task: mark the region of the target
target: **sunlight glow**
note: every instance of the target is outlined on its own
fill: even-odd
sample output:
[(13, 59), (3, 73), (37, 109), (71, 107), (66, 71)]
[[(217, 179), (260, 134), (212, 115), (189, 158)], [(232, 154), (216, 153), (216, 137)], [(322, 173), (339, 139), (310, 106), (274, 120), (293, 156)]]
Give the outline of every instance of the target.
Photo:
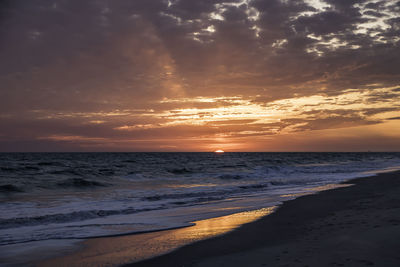
[[(203, 136), (211, 137), (221, 135), (228, 137), (237, 137), (269, 135), (296, 131), (300, 127), (306, 127), (310, 120), (314, 120), (317, 116), (321, 119), (327, 119), (337, 117), (345, 118), (342, 113), (353, 113), (358, 111), (361, 117), (363, 110), (380, 109), (391, 107), (395, 107), (400, 100), (399, 86), (375, 88), (374, 91), (357, 89), (347, 89), (342, 95), (328, 97), (323, 94), (282, 99), (265, 103), (255, 101), (256, 97), (233, 96), (229, 97), (204, 97), (164, 99), (158, 103), (163, 104), (182, 104), (182, 107), (155, 112), (142, 113), (142, 117), (155, 121), (150, 123), (125, 124), (114, 127), (113, 130), (124, 131), (133, 131), (182, 126), (208, 126), (211, 131)], [(377, 102), (373, 99), (377, 96), (391, 95), (385, 102)], [(199, 107), (186, 107), (188, 103), (192, 105)], [(396, 117), (398, 113), (394, 112), (391, 116)], [(285, 125), (285, 119), (291, 122)], [(135, 113), (128, 117), (135, 117)], [(370, 85), (374, 87), (380, 85)]]

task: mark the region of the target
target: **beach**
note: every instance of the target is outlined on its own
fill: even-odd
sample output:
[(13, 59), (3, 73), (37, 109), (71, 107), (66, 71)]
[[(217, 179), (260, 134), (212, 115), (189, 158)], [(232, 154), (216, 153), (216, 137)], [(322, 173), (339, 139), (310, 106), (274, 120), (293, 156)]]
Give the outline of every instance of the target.
[(245, 225), (227, 234), (192, 244), (165, 255), (124, 266), (304, 266), (400, 266), (400, 257), (398, 253), (400, 245), (400, 172), (378, 174), (372, 177), (354, 179), (348, 182), (355, 185), (321, 192), (317, 194), (304, 196), (286, 202), (279, 207), (277, 211), (257, 221)]

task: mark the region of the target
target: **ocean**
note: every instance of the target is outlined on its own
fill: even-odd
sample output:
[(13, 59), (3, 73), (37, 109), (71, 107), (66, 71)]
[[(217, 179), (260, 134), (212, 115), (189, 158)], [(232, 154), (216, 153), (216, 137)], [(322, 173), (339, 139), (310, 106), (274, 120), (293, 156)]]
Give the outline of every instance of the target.
[(318, 187), (342, 182), (351, 178), (374, 175), (379, 172), (400, 169), (400, 153), (237, 153), (212, 153), (0, 153), (0, 247), (14, 244), (57, 239), (78, 239), (127, 234), (176, 228), (191, 225), (193, 221), (272, 206)]

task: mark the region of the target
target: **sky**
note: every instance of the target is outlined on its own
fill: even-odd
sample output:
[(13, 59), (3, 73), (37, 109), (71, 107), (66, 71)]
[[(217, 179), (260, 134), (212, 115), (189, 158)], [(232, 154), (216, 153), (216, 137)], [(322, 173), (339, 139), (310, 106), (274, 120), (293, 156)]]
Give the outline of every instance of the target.
[(217, 149), (228, 151), (400, 151), (400, 0), (125, 0), (0, 0), (0, 151), (213, 151)]

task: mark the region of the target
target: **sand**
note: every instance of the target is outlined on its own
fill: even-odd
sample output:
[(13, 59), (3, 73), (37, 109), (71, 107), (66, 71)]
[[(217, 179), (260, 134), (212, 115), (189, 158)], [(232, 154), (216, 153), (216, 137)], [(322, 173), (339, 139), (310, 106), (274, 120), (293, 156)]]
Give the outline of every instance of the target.
[(355, 185), (321, 192), (317, 194), (304, 196), (286, 202), (279, 207), (277, 211), (257, 221), (245, 225), (227, 234), (188, 245), (168, 254), (125, 266), (303, 266), (400, 266), (400, 172), (393, 172), (365, 178), (354, 179), (348, 182)]

